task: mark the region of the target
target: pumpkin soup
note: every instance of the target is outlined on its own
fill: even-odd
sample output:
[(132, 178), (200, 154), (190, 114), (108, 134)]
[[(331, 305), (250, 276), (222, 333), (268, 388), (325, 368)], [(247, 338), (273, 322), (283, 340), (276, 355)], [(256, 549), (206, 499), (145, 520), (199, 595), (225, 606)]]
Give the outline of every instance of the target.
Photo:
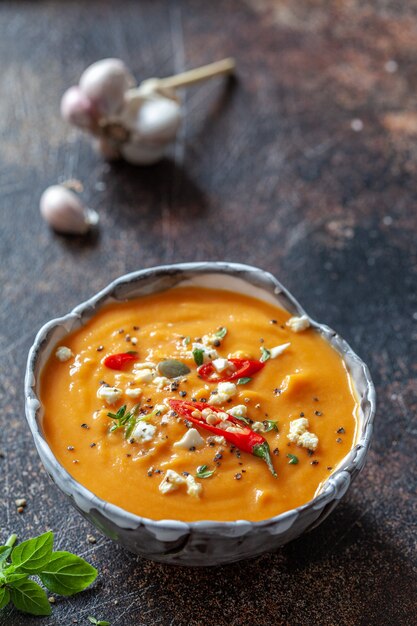
[(351, 380), (339, 354), (309, 324), (308, 317), (291, 317), (285, 310), (241, 294), (212, 289), (181, 287), (156, 294), (104, 306), (84, 327), (72, 333), (56, 346), (42, 373), (40, 397), (44, 407), (43, 431), (57, 459), (77, 481), (105, 500), (141, 516), (157, 519), (232, 521), (238, 519), (263, 520), (310, 501), (318, 489), (355, 443), (357, 404)]

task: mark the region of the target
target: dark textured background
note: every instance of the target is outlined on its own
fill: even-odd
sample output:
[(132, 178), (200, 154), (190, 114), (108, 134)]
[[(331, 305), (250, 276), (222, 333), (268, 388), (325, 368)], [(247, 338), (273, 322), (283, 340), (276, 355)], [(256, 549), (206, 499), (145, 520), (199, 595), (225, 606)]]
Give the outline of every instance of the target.
[[(61, 548), (76, 551), (100, 568), (100, 576), (93, 589), (71, 599), (58, 599), (51, 618), (35, 620), (7, 608), (0, 616), (1, 626), (87, 624), (86, 615), (93, 614), (119, 626), (242, 625), (410, 625), (416, 623), (415, 486), (417, 379), (417, 211), (417, 6), (415, 2), (372, 1), (175, 0), (38, 2), (0, 3), (0, 191), (1, 196), (0, 406), (1, 537), (17, 531), (21, 540), (51, 527)], [(317, 530), (278, 551), (251, 561), (211, 570), (176, 569), (140, 560), (94, 532), (98, 542), (91, 546), (85, 537), (92, 531), (54, 487), (42, 469), (24, 420), (23, 375), (27, 352), (38, 328), (50, 318), (64, 313), (122, 273), (164, 262), (205, 259), (243, 261), (269, 269), (292, 290), (312, 315), (339, 330), (369, 364), (379, 394), (375, 436), (367, 467), (335, 513)], [(187, 91), (185, 102), (186, 121), (171, 158), (150, 169), (107, 164), (93, 153), (86, 139), (59, 120), (59, 97), (89, 63), (106, 56), (122, 57), (138, 77), (161, 76), (231, 55), (238, 60), (238, 81), (227, 89), (221, 80)], [(83, 181), (85, 198), (101, 215), (100, 236), (87, 240), (62, 238), (51, 233), (38, 216), (38, 199), (46, 185), (72, 177)], [(23, 515), (16, 513), (15, 498), (25, 496), (29, 503)]]

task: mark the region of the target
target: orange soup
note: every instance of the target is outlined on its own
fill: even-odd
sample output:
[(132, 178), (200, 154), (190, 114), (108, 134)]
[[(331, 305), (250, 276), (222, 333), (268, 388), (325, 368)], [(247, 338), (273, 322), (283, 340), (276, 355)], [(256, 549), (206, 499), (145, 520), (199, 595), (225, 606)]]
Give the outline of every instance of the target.
[(358, 407), (352, 383), (340, 355), (313, 329), (305, 317), (292, 317), (279, 307), (246, 296), (226, 291), (181, 286), (165, 292), (103, 307), (84, 327), (67, 336), (52, 352), (41, 378), (41, 398), (44, 408), (43, 431), (57, 459), (75, 479), (101, 498), (131, 512), (151, 519), (204, 520), (263, 520), (308, 502), (355, 443)]

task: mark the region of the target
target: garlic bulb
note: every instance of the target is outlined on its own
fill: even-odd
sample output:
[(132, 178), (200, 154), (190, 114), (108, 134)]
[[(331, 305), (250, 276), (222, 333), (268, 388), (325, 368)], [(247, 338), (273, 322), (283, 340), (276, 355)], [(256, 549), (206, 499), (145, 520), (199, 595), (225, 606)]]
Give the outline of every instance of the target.
[(226, 59), (165, 78), (152, 78), (142, 81), (139, 87), (133, 87), (136, 83), (129, 70), (120, 59), (108, 58), (94, 63), (83, 72), (78, 86), (70, 88), (63, 96), (61, 104), (61, 113), (63, 118), (73, 124), (84, 129), (92, 135), (96, 149), (108, 160), (112, 160), (123, 157), (132, 164), (146, 165), (154, 163), (164, 157), (167, 146), (175, 141), (181, 122), (181, 109), (177, 90), (217, 76), (231, 74), (234, 70), (235, 64), (233, 59)]
[(124, 101), (125, 92), (131, 87), (135, 86), (135, 80), (125, 65), (121, 60), (113, 58), (107, 58), (92, 64), (82, 73), (79, 83), (79, 87), (84, 94), (90, 99), (97, 109), (99, 113), (106, 116), (115, 114), (122, 109)]
[(43, 193), (40, 200), (40, 211), (42, 216), (45, 220), (54, 230), (63, 234), (67, 234), (82, 235), (87, 233), (90, 228), (98, 222), (98, 215), (95, 211), (85, 208), (75, 193), (61, 185), (54, 185), (47, 188)]
[(78, 127), (85, 129), (93, 128), (95, 115), (93, 109), (93, 105), (91, 101), (81, 90), (78, 86), (72, 86), (64, 94), (61, 100), (61, 104), (60, 108), (63, 119)]

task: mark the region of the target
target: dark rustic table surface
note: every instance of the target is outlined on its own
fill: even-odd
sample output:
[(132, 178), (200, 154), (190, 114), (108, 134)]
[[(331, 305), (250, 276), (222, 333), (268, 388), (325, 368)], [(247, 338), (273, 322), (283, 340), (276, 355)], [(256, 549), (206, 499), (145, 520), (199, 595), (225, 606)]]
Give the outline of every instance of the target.
[[(1, 537), (15, 531), (21, 540), (51, 528), (60, 547), (77, 552), (99, 568), (100, 576), (92, 589), (70, 599), (58, 598), (50, 618), (29, 618), (8, 607), (0, 615), (4, 626), (88, 624), (87, 615), (109, 620), (112, 625), (369, 625), (416, 624), (415, 495), (416, 484), (417, 334), (417, 4), (386, 1), (235, 0), (204, 2), (199, 0), (49, 1), (0, 3), (0, 122), (1, 290), (0, 313), (0, 467), (2, 490), (0, 505)], [(221, 568), (195, 570), (162, 566), (130, 554), (93, 530), (97, 543), (86, 541), (92, 529), (50, 482), (36, 454), (24, 417), (23, 378), (27, 352), (39, 327), (53, 316), (61, 315), (123, 273), (162, 263), (208, 259), (242, 261), (270, 270), (293, 291), (312, 316), (338, 329), (370, 366), (379, 395), (375, 434), (367, 466), (334, 514), (319, 528), (273, 554)], [(138, 77), (163, 76), (231, 55), (238, 60), (238, 79), (231, 85), (219, 79), (185, 93), (185, 124), (170, 157), (150, 168), (106, 164), (90, 147), (86, 139), (59, 119), (59, 99), (66, 87), (76, 82), (86, 65), (107, 55), (123, 58)], [(45, 186), (70, 178), (82, 180), (85, 200), (101, 214), (99, 236), (67, 239), (53, 234), (40, 219), (37, 203)], [(16, 512), (15, 498), (28, 499), (23, 515)]]

